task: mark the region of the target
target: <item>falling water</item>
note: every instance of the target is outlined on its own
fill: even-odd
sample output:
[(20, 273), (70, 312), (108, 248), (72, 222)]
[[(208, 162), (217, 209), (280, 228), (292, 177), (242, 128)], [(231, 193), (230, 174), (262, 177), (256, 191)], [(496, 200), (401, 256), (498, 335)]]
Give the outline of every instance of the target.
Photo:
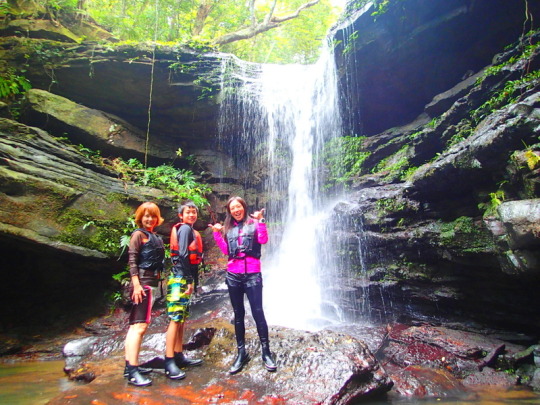
[[(337, 80), (333, 55), (326, 49), (315, 65), (251, 65), (238, 62), (243, 68), (234, 70), (234, 78), (227, 78), (237, 84), (222, 103), (220, 130), (236, 160), (237, 166), (256, 176), (258, 167), (264, 167), (266, 174), (263, 193), (266, 197), (267, 218), (272, 239), (263, 253), (264, 290), (265, 310), (269, 323), (305, 329), (316, 329), (340, 317), (332, 295), (333, 287), (330, 283), (335, 265), (326, 239), (332, 219), (332, 203), (324, 196), (320, 166), (322, 149), (326, 141), (341, 135), (341, 122), (337, 94)], [(248, 189), (252, 186), (248, 175), (243, 186)], [(247, 198), (250, 204), (257, 203)]]

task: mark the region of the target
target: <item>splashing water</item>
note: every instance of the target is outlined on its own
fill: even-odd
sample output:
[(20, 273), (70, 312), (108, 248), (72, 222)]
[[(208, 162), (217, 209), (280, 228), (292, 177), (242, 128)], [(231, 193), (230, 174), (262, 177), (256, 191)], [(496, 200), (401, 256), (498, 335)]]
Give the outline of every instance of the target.
[(340, 316), (335, 309), (329, 314), (324, 308), (335, 308), (329, 283), (335, 270), (329, 246), (325, 239), (329, 232), (328, 226), (332, 219), (332, 204), (324, 198), (321, 188), (321, 154), (324, 143), (330, 139), (341, 135), (341, 122), (337, 94), (337, 79), (333, 55), (326, 49), (317, 64), (311, 65), (263, 65), (258, 69), (251, 69), (251, 77), (241, 77), (241, 86), (234, 91), (232, 97), (222, 103), (222, 133), (227, 132), (227, 125), (234, 121), (234, 109), (241, 109), (242, 123), (233, 124), (236, 130), (242, 128), (235, 141), (228, 143), (237, 158), (237, 166), (254, 167), (256, 159), (266, 160), (267, 176), (265, 184), (267, 217), (271, 239), (263, 254), (264, 296), (266, 315), (269, 323), (304, 329), (316, 329)]

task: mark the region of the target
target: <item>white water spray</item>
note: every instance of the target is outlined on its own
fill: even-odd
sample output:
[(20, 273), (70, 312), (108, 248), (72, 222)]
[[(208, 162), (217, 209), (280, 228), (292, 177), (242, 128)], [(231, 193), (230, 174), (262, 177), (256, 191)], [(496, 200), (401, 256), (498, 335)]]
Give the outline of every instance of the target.
[(269, 324), (280, 325), (305, 329), (317, 329), (338, 317), (335, 309), (330, 316), (325, 308), (334, 307), (329, 281), (335, 271), (331, 251), (325, 239), (329, 232), (327, 228), (332, 218), (332, 207), (324, 198), (320, 182), (321, 151), (324, 143), (330, 139), (341, 135), (341, 119), (338, 106), (337, 79), (333, 55), (326, 49), (317, 64), (311, 65), (262, 65), (260, 73), (254, 78), (242, 80), (245, 85), (235, 91), (235, 100), (228, 113), (229, 121), (235, 107), (242, 109), (243, 122), (241, 126), (244, 134), (236, 134), (247, 154), (263, 155), (267, 157), (268, 179), (265, 186), (268, 197), (267, 216), (271, 241), (263, 253), (264, 301), (265, 311)]

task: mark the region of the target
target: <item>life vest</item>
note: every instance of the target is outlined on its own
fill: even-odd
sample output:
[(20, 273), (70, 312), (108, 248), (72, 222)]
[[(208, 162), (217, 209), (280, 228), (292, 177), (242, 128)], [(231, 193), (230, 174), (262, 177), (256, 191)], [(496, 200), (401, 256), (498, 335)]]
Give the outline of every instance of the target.
[(138, 228), (133, 232), (139, 231), (143, 232), (147, 238), (143, 238), (143, 243), (139, 252), (139, 261), (138, 265), (139, 269), (148, 270), (152, 270), (156, 272), (163, 270), (163, 264), (165, 256), (165, 252), (162, 239), (157, 235), (142, 228)]
[[(202, 238), (199, 232), (193, 229), (192, 230), (193, 240), (189, 243), (188, 248), (188, 258), (190, 263), (196, 265), (200, 264), (203, 259), (203, 249)], [(174, 225), (171, 231), (170, 245), (171, 253), (171, 257), (177, 256), (179, 255), (178, 238), (178, 230), (182, 223), (179, 223)]]
[(188, 247), (190, 263), (196, 265), (201, 263), (203, 259), (203, 249), (202, 238), (199, 232), (193, 229), (194, 239)]
[[(226, 236), (228, 247), (229, 259), (237, 259), (242, 258), (239, 254), (244, 252), (244, 255), (259, 259), (261, 256), (261, 244), (255, 239), (257, 226), (256, 222), (251, 222), (249, 223), (242, 223), (235, 226), (228, 231)], [(240, 235), (240, 229), (242, 229), (242, 244), (238, 244), (238, 240)]]

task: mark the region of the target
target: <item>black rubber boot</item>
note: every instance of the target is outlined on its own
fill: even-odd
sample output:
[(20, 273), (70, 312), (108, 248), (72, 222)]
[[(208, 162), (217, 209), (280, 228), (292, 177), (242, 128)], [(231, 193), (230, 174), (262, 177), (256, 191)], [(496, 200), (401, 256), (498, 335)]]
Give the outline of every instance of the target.
[(190, 359), (185, 357), (183, 353), (184, 352), (175, 352), (174, 355), (175, 362), (178, 367), (195, 366), (201, 365), (203, 363), (202, 359)]
[(238, 348), (238, 354), (233, 364), (229, 370), (230, 375), (231, 374), (235, 374), (242, 370), (242, 369), (246, 363), (250, 360), (250, 355), (246, 352), (245, 345), (239, 345)]
[(148, 386), (152, 384), (152, 380), (148, 378), (141, 375), (139, 371), (138, 366), (133, 366), (129, 364), (127, 365), (128, 373), (128, 383), (132, 385), (141, 387), (144, 386)]
[[(138, 368), (139, 374), (144, 375), (151, 373), (154, 370), (151, 368), (142, 367), (138, 366)], [(126, 363), (124, 371), (124, 378), (128, 378), (129, 374), (128, 367), (129, 364), (127, 360)]]
[(263, 363), (266, 369), (271, 372), (276, 371), (277, 367), (272, 354), (270, 350), (269, 343), (270, 342), (261, 342), (262, 353), (262, 357)]
[(174, 357), (165, 357), (165, 373), (168, 378), (173, 380), (177, 380), (185, 378), (185, 372), (178, 368), (178, 366), (176, 365)]

